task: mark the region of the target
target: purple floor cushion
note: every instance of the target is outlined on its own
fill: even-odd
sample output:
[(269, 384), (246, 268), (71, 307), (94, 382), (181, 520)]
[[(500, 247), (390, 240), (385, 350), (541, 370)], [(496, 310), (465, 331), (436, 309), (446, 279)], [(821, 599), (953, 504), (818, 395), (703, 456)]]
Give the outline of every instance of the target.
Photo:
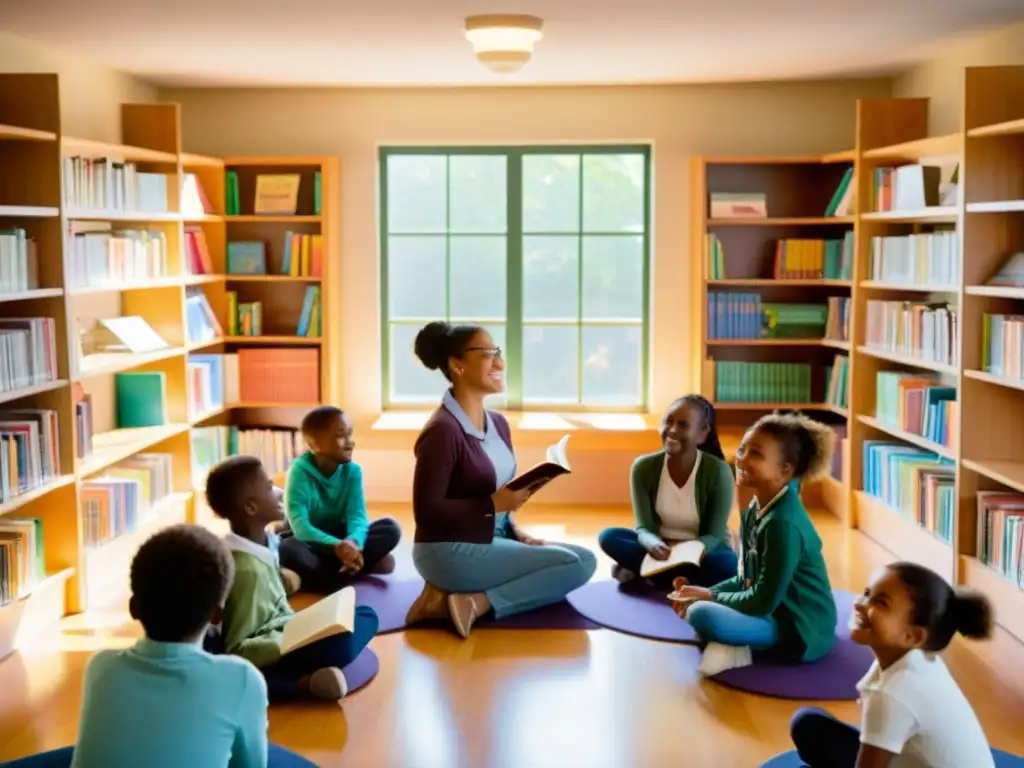
[(367, 685), (377, 674), (379, 670), (379, 659), (370, 648), (365, 648), (350, 664), (342, 669), (346, 679), (349, 694)]
[[(793, 750), (775, 756), (762, 764), (759, 768), (806, 768), (804, 763), (800, 760), (797, 751)], [(1012, 755), (1008, 753), (993, 749), (992, 752), (996, 768), (1024, 768), (1024, 758)]]
[(406, 615), (425, 585), (422, 579), (397, 579), (386, 576), (373, 576), (360, 578), (355, 584), (357, 605), (365, 605), (373, 608), (378, 615), (379, 625), (377, 634), (391, 633), (405, 628)]
[[(67, 768), (71, 765), (73, 754), (73, 747), (69, 746), (7, 762), (0, 763), (3, 768)], [(270, 743), (269, 747), (267, 768), (317, 768), (316, 764), (291, 751)]]
[(614, 580), (602, 580), (589, 583), (571, 593), (566, 600), (583, 616), (604, 627), (637, 636), (660, 640), (689, 643), (696, 643), (696, 636), (689, 624), (676, 615), (667, 599), (668, 589), (656, 589), (634, 584), (624, 587)]
[[(409, 579), (397, 579), (385, 576), (364, 577), (356, 582), (357, 605), (367, 605), (374, 609), (379, 619), (378, 635), (404, 629), (406, 615), (424, 587), (424, 582), (421, 578)], [(498, 620), (483, 619), (473, 628), (554, 630), (593, 629), (598, 626), (579, 613), (564, 600), (558, 603)]]
[(859, 695), (856, 685), (867, 672), (873, 661), (873, 655), (868, 648), (855, 644), (849, 638), (848, 622), (851, 614), (854, 597), (851, 593), (833, 590), (837, 611), (836, 643), (828, 655), (816, 662), (804, 664), (780, 661), (767, 654), (754, 653), (754, 662), (751, 666), (728, 670), (709, 679), (736, 689), (773, 697), (791, 699), (836, 700), (856, 700)]

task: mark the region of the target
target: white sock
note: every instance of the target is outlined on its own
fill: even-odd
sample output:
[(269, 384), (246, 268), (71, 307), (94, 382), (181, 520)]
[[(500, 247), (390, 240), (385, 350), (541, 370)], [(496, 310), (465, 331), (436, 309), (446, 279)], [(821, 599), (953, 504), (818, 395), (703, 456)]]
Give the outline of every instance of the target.
[(752, 653), (750, 648), (726, 645), (717, 643), (709, 643), (704, 650), (699, 670), (700, 674), (707, 677), (713, 676), (730, 669), (752, 665)]

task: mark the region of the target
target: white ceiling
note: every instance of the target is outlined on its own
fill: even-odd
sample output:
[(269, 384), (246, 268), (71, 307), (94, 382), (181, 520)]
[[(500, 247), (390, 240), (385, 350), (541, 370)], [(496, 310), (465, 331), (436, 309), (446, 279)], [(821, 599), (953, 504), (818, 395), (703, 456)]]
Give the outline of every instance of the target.
[[(1024, 0), (573, 0), (186, 0), (0, 0), (0, 29), (77, 53), (165, 86), (323, 86), (522, 85), (749, 81), (890, 73), (940, 50), (951, 39), (1024, 19)], [(461, 30), (464, 16), (478, 13), (532, 13), (545, 18), (545, 34), (528, 66), (515, 76), (498, 77), (477, 63)]]

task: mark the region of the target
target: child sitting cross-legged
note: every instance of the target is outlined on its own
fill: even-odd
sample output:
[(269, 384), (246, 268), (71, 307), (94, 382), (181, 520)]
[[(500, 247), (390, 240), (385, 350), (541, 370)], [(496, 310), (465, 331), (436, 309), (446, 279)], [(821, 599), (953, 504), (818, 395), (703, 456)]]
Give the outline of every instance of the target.
[(746, 433), (736, 453), (737, 484), (753, 491), (752, 503), (741, 513), (739, 567), (737, 576), (708, 588), (690, 585), (678, 578), (671, 598), (678, 614), (686, 618), (705, 645), (700, 672), (708, 676), (752, 663), (752, 651), (767, 651), (786, 660), (812, 662), (824, 657), (835, 643), (836, 609), (822, 552), (822, 543), (800, 498), (797, 482), (814, 478), (824, 472), (830, 463), (836, 435), (831, 428), (798, 414), (774, 414), (760, 418)]
[(229, 522), (232, 531), (224, 537), (235, 562), (235, 577), (226, 602), (223, 617), (224, 651), (247, 658), (263, 673), (272, 699), (306, 695), (335, 701), (347, 695), (348, 685), (342, 670), (368, 645), (378, 628), (378, 619), (372, 608), (361, 606), (356, 608), (353, 632), (323, 638), (284, 655), (281, 651), (284, 627), (294, 617), (280, 573), (277, 551), (278, 537), (267, 528), (284, 517), (272, 482), (259, 459), (253, 456), (240, 455), (227, 458), (212, 469), (207, 477), (206, 498), (213, 512)]
[(870, 647), (876, 660), (858, 687), (861, 694), (861, 729), (845, 724), (819, 708), (800, 709), (793, 718), (790, 731), (801, 760), (811, 768), (991, 768), (995, 764), (986, 737), (972, 708), (938, 654), (945, 650), (957, 632), (971, 638), (986, 639), (992, 631), (992, 610), (986, 598), (965, 588), (953, 588), (934, 572), (914, 563), (896, 562), (876, 573), (855, 605), (850, 623), (852, 641)]
[(210, 622), (216, 622), (233, 577), (233, 559), (219, 538), (200, 526), (178, 525), (156, 533), (140, 547), (131, 565), (130, 614), (141, 623), (146, 635), (128, 650), (103, 650), (93, 655), (86, 669), (78, 741), (73, 752), (72, 766), (79, 768), (142, 766), (149, 768), (178, 768), (182, 766), (227, 766), (231, 768), (266, 768), (268, 757), (267, 685), (256, 669), (244, 659), (210, 655), (201, 648), (201, 640)]
[(285, 569), (296, 572), (305, 590), (330, 593), (346, 585), (354, 575), (364, 573), (391, 573), (396, 564), (391, 553), (399, 543), (401, 533), (398, 523), (389, 517), (369, 522), (364, 495), (361, 467), (352, 460), (355, 445), (353, 425), (345, 413), (337, 407), (325, 405), (312, 409), (301, 421), (301, 433), (309, 449), (289, 467), (285, 495), (285, 508), (289, 526), (282, 533), (280, 556)]

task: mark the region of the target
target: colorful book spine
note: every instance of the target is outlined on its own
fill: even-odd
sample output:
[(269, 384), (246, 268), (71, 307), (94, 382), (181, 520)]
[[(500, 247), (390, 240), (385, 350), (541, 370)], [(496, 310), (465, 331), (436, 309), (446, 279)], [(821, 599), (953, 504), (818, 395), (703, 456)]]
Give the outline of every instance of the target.
[(995, 376), (1018, 380), (1024, 379), (1024, 315), (985, 314), (982, 319), (982, 369)]
[(761, 363), (726, 361), (714, 361), (714, 400), (720, 403), (756, 403), (805, 404), (811, 402), (811, 365), (803, 363)]
[(753, 293), (707, 292), (707, 316), (708, 338), (713, 340), (760, 339), (762, 334), (762, 312), (760, 295)]
[(0, 410), (0, 502), (6, 501), (20, 494), (30, 491), (56, 479), (61, 473), (57, 411), (42, 409)]
[(0, 607), (28, 596), (38, 583), (46, 577), (43, 532), (43, 521), (38, 518), (1, 517), (0, 522)]
[(301, 337), (321, 337), (321, 317), (322, 313), (321, 296), (321, 286), (308, 286), (305, 292), (304, 299), (297, 328), (297, 335)]
[(955, 504), (954, 481), (955, 469), (953, 461), (917, 447), (904, 444), (877, 440), (866, 440), (863, 445), (864, 457), (864, 491), (903, 517), (914, 522), (949, 544), (953, 539), (953, 513)]
[(873, 237), (871, 243), (870, 280), (911, 285), (936, 286), (957, 286), (960, 280), (959, 261), (959, 235), (955, 230), (906, 235)]
[(995, 570), (1019, 587), (1024, 588), (1024, 495), (999, 491), (979, 491), (977, 495), (977, 550), (980, 561)]
[(881, 371), (876, 374), (876, 417), (881, 423), (922, 437), (944, 447), (951, 448), (955, 445), (958, 414), (957, 391), (955, 387), (942, 386), (934, 377), (895, 371)]
[(225, 209), (226, 215), (232, 216), (241, 214), (239, 179), (237, 171), (228, 170), (225, 176)]
[(10, 229), (0, 229), (0, 295), (16, 294), (38, 288), (38, 258), (36, 240), (23, 229), (14, 228)]
[(190, 420), (195, 420), (206, 414), (222, 409), (225, 404), (225, 355), (217, 354), (193, 355), (188, 356), (187, 367), (188, 411)]
[(96, 547), (137, 529), (140, 519), (142, 484), (137, 478), (97, 477), (82, 482), (81, 493), (81, 501), (84, 545), (88, 547)]
[(320, 374), (318, 349), (265, 348), (260, 349), (243, 349), (238, 352), (239, 364), (240, 395), (242, 403), (317, 404), (320, 398), (319, 381)]
[(214, 426), (192, 429), (192, 474), (195, 487), (202, 488), (209, 470), (226, 457), (238, 454), (254, 455), (260, 458), (269, 474), (286, 473), (291, 465), (306, 449), (299, 430), (288, 428), (241, 428), (237, 426)]
[(57, 379), (56, 340), (56, 328), (53, 318), (0, 318), (0, 392), (13, 392)]
[(852, 276), (854, 245), (853, 234), (851, 230), (841, 239), (783, 239), (776, 241), (773, 274), (774, 279), (839, 280), (850, 280)]
[(719, 237), (713, 233), (707, 233), (705, 243), (705, 254), (707, 270), (707, 279), (712, 280), (726, 279), (725, 258), (723, 246)]
[(849, 409), (848, 393), (849, 377), (849, 357), (845, 355), (836, 355), (830, 368), (826, 368), (825, 403), (832, 406), (843, 409)]
[(294, 277), (322, 277), (324, 257), (323, 235), (317, 234), (302, 234), (289, 231), (285, 233), (284, 248), (284, 253), (282, 261), (282, 274)]
[(169, 211), (168, 200), (168, 187), (171, 177), (166, 174), (141, 172), (134, 163), (115, 158), (65, 157), (61, 166), (61, 186), (66, 207), (79, 210), (126, 213), (140, 212), (151, 213), (164, 213)]
[(869, 348), (884, 352), (903, 355), (954, 367), (958, 364), (957, 336), (958, 332), (958, 311), (955, 307), (944, 303), (930, 304), (898, 301), (868, 300), (866, 304), (866, 324), (865, 343)]

